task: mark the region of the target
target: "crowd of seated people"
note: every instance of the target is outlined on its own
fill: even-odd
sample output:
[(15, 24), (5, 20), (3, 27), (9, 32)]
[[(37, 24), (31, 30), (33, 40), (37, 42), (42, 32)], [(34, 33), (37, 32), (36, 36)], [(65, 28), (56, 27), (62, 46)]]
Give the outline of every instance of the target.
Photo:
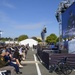
[(20, 68), (24, 68), (23, 67), (21, 63), (21, 61), (26, 59), (27, 50), (28, 50), (26, 46), (14, 46), (14, 47), (7, 45), (8, 46), (1, 47), (0, 50), (0, 71), (5, 70), (6, 70), (11, 72), (11, 75), (20, 74), (22, 74), (22, 72), (20, 72)]

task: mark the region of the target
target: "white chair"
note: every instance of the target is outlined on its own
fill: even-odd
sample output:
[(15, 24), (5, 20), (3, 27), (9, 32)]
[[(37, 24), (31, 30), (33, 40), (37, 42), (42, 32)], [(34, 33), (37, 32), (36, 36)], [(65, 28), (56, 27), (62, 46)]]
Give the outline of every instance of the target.
[(5, 75), (5, 72), (8, 72), (5, 70), (1, 71), (0, 70), (0, 75)]

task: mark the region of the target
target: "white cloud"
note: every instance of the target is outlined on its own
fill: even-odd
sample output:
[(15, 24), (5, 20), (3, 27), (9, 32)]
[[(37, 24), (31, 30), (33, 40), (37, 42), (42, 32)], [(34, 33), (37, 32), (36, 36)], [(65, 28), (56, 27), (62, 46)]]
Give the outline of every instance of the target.
[(10, 3), (7, 2), (7, 0), (3, 0), (0, 2), (0, 6), (4, 6), (10, 8), (15, 9), (16, 7)]
[(41, 28), (39, 27), (43, 27), (41, 26), (48, 24), (45, 22), (36, 23), (26, 24), (22, 24), (24, 25), (19, 24), (6, 15), (4, 12), (0, 12), (0, 23), (7, 25), (9, 25), (13, 27), (13, 28), (20, 29), (24, 29), (29, 30), (32, 29), (30, 30)]
[(7, 16), (4, 12), (0, 12), (0, 23), (7, 25), (11, 25), (15, 24), (15, 21), (11, 20), (11, 18)]
[(44, 25), (48, 25), (46, 26), (51, 25), (52, 25), (52, 22), (48, 21), (46, 21), (35, 23), (25, 24), (25, 23), (21, 25), (22, 24), (17, 24), (19, 23), (13, 20), (9, 17), (3, 12), (0, 12), (0, 23), (5, 24), (3, 25), (8, 25), (15, 29), (22, 30), (22, 29), (25, 30), (23, 29), (27, 30), (31, 30), (42, 29)]
[(43, 28), (44, 25), (49, 24), (49, 22), (41, 22), (39, 23), (28, 24), (20, 25), (16, 25), (15, 27), (16, 29), (20, 29), (31, 30), (39, 29)]
[(41, 24), (26, 24), (22, 25), (18, 25), (14, 27), (18, 29), (22, 29), (31, 30), (36, 29), (41, 27)]
[(11, 4), (7, 3), (4, 2), (3, 5), (7, 7), (15, 9), (15, 6)]
[(0, 12), (0, 22), (5, 22), (9, 19), (8, 18), (3, 12)]

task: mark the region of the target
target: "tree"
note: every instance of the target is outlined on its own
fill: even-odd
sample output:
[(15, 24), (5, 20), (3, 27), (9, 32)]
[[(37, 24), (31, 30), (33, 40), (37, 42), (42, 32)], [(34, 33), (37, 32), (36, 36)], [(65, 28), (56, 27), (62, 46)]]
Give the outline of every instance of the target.
[(59, 42), (59, 36), (56, 40), (56, 42)]
[(57, 38), (56, 42), (62, 42), (63, 39), (66, 40), (66, 38), (62, 38), (62, 35), (61, 35)]
[(42, 42), (42, 40), (35, 38), (37, 37), (33, 37), (31, 38), (39, 42)]
[(10, 41), (8, 40), (12, 41), (14, 39), (10, 37), (9, 38), (5, 37), (7, 38), (2, 37), (1, 40), (4, 41)]
[(32, 39), (37, 40), (37, 38), (36, 37), (32, 37)]
[(57, 37), (55, 34), (49, 34), (51, 35), (47, 36), (46, 41), (48, 43), (56, 43)]
[(42, 42), (42, 40), (41, 39), (37, 39), (38, 42)]
[(14, 39), (10, 37), (8, 38), (8, 42), (9, 40), (12, 41)]
[(18, 41), (18, 37), (17, 37), (13, 39), (15, 40), (13, 41)]
[(0, 38), (1, 41), (8, 41), (6, 39), (2, 37), (3, 38)]
[(29, 37), (26, 35), (22, 35), (18, 37), (18, 41), (21, 41), (27, 39)]

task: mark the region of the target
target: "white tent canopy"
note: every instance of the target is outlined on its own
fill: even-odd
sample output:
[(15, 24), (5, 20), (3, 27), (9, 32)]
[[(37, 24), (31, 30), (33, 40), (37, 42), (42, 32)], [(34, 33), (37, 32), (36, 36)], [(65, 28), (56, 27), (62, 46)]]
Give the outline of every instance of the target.
[(19, 41), (19, 45), (25, 45), (29, 44), (30, 47), (33, 47), (33, 45), (37, 45), (39, 43), (35, 40), (33, 39), (28, 39), (24, 40), (20, 42)]

